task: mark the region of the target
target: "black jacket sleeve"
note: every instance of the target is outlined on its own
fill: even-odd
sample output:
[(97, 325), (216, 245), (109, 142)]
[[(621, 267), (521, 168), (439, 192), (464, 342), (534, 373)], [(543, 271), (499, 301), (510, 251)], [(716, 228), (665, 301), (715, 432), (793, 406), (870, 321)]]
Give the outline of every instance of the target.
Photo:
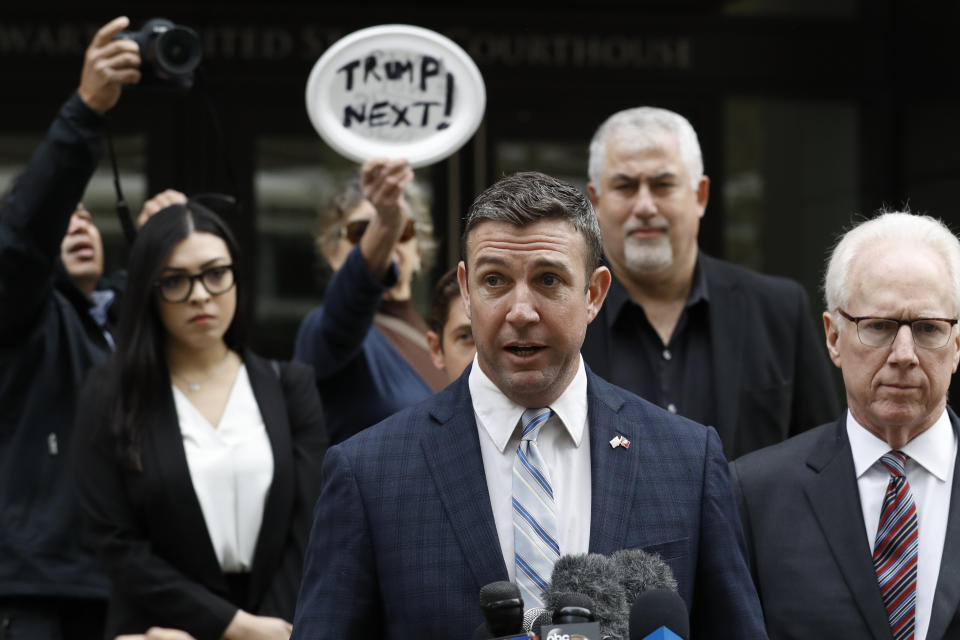
[(309, 537), (314, 506), (320, 492), (322, 463), (328, 444), (320, 398), (316, 388), (312, 366), (290, 361), (281, 365), (281, 380), (289, 422), (292, 446), (295, 488), (292, 514), (279, 565), (271, 580), (259, 610), (261, 615), (271, 615), (292, 621), (300, 583), (304, 557)]
[(0, 212), (0, 310), (0, 339), (8, 338), (19, 329), (29, 325), (42, 308), (52, 288), (61, 243), (69, 223), (70, 216), (81, 199), (99, 159), (104, 118), (85, 104), (76, 93), (62, 105), (45, 138), (2, 205)]

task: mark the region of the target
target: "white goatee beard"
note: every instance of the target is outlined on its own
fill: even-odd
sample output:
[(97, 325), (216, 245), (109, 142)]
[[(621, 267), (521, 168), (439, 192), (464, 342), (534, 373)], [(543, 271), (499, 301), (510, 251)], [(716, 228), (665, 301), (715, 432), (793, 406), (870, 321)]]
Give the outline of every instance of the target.
[(649, 273), (664, 270), (671, 266), (674, 261), (673, 250), (668, 237), (663, 236), (653, 239), (646, 239), (628, 238), (624, 247), (624, 260), (627, 267), (630, 271), (638, 273)]

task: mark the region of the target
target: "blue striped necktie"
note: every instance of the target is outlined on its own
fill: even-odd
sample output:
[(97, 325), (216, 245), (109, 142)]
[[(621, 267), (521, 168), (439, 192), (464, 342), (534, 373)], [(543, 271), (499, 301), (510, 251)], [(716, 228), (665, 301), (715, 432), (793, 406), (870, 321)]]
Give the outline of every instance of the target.
[(916, 589), (918, 549), (918, 526), (916, 508), (904, 470), (907, 456), (899, 451), (890, 451), (882, 456), (881, 462), (891, 474), (881, 512), (874, 549), (873, 559), (884, 605), (887, 612), (894, 640), (913, 640), (915, 625)]
[(548, 471), (537, 447), (536, 440), (542, 428), (554, 413), (549, 408), (525, 410), (521, 420), (521, 441), (517, 449), (513, 472), (513, 495), (512, 499), (515, 549), (516, 581), (524, 598), (525, 608), (542, 607), (544, 603), (542, 592), (547, 589), (554, 564), (559, 556), (557, 515), (553, 492)]

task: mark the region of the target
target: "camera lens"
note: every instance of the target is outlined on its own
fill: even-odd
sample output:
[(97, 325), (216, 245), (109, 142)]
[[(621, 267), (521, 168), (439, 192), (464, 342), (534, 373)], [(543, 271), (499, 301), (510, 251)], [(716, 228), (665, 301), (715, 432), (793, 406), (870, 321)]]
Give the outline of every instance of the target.
[(167, 73), (173, 75), (181, 75), (191, 73), (200, 63), (202, 56), (202, 49), (200, 41), (195, 32), (190, 29), (178, 26), (161, 33), (156, 43), (156, 63)]

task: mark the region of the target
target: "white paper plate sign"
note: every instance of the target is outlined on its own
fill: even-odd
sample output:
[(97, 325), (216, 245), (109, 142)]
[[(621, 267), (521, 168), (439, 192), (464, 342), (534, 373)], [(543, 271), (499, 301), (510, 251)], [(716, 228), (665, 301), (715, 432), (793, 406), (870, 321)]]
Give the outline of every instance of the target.
[(483, 117), (486, 95), (482, 76), (471, 58), (453, 41), (433, 31), (408, 25), (380, 25), (351, 33), (332, 45), (316, 63), (308, 79), (306, 91), (307, 111), (312, 123), (324, 141), (341, 154), (357, 162), (380, 156), (408, 159), (415, 168), (442, 160), (456, 151), (474, 134)]

